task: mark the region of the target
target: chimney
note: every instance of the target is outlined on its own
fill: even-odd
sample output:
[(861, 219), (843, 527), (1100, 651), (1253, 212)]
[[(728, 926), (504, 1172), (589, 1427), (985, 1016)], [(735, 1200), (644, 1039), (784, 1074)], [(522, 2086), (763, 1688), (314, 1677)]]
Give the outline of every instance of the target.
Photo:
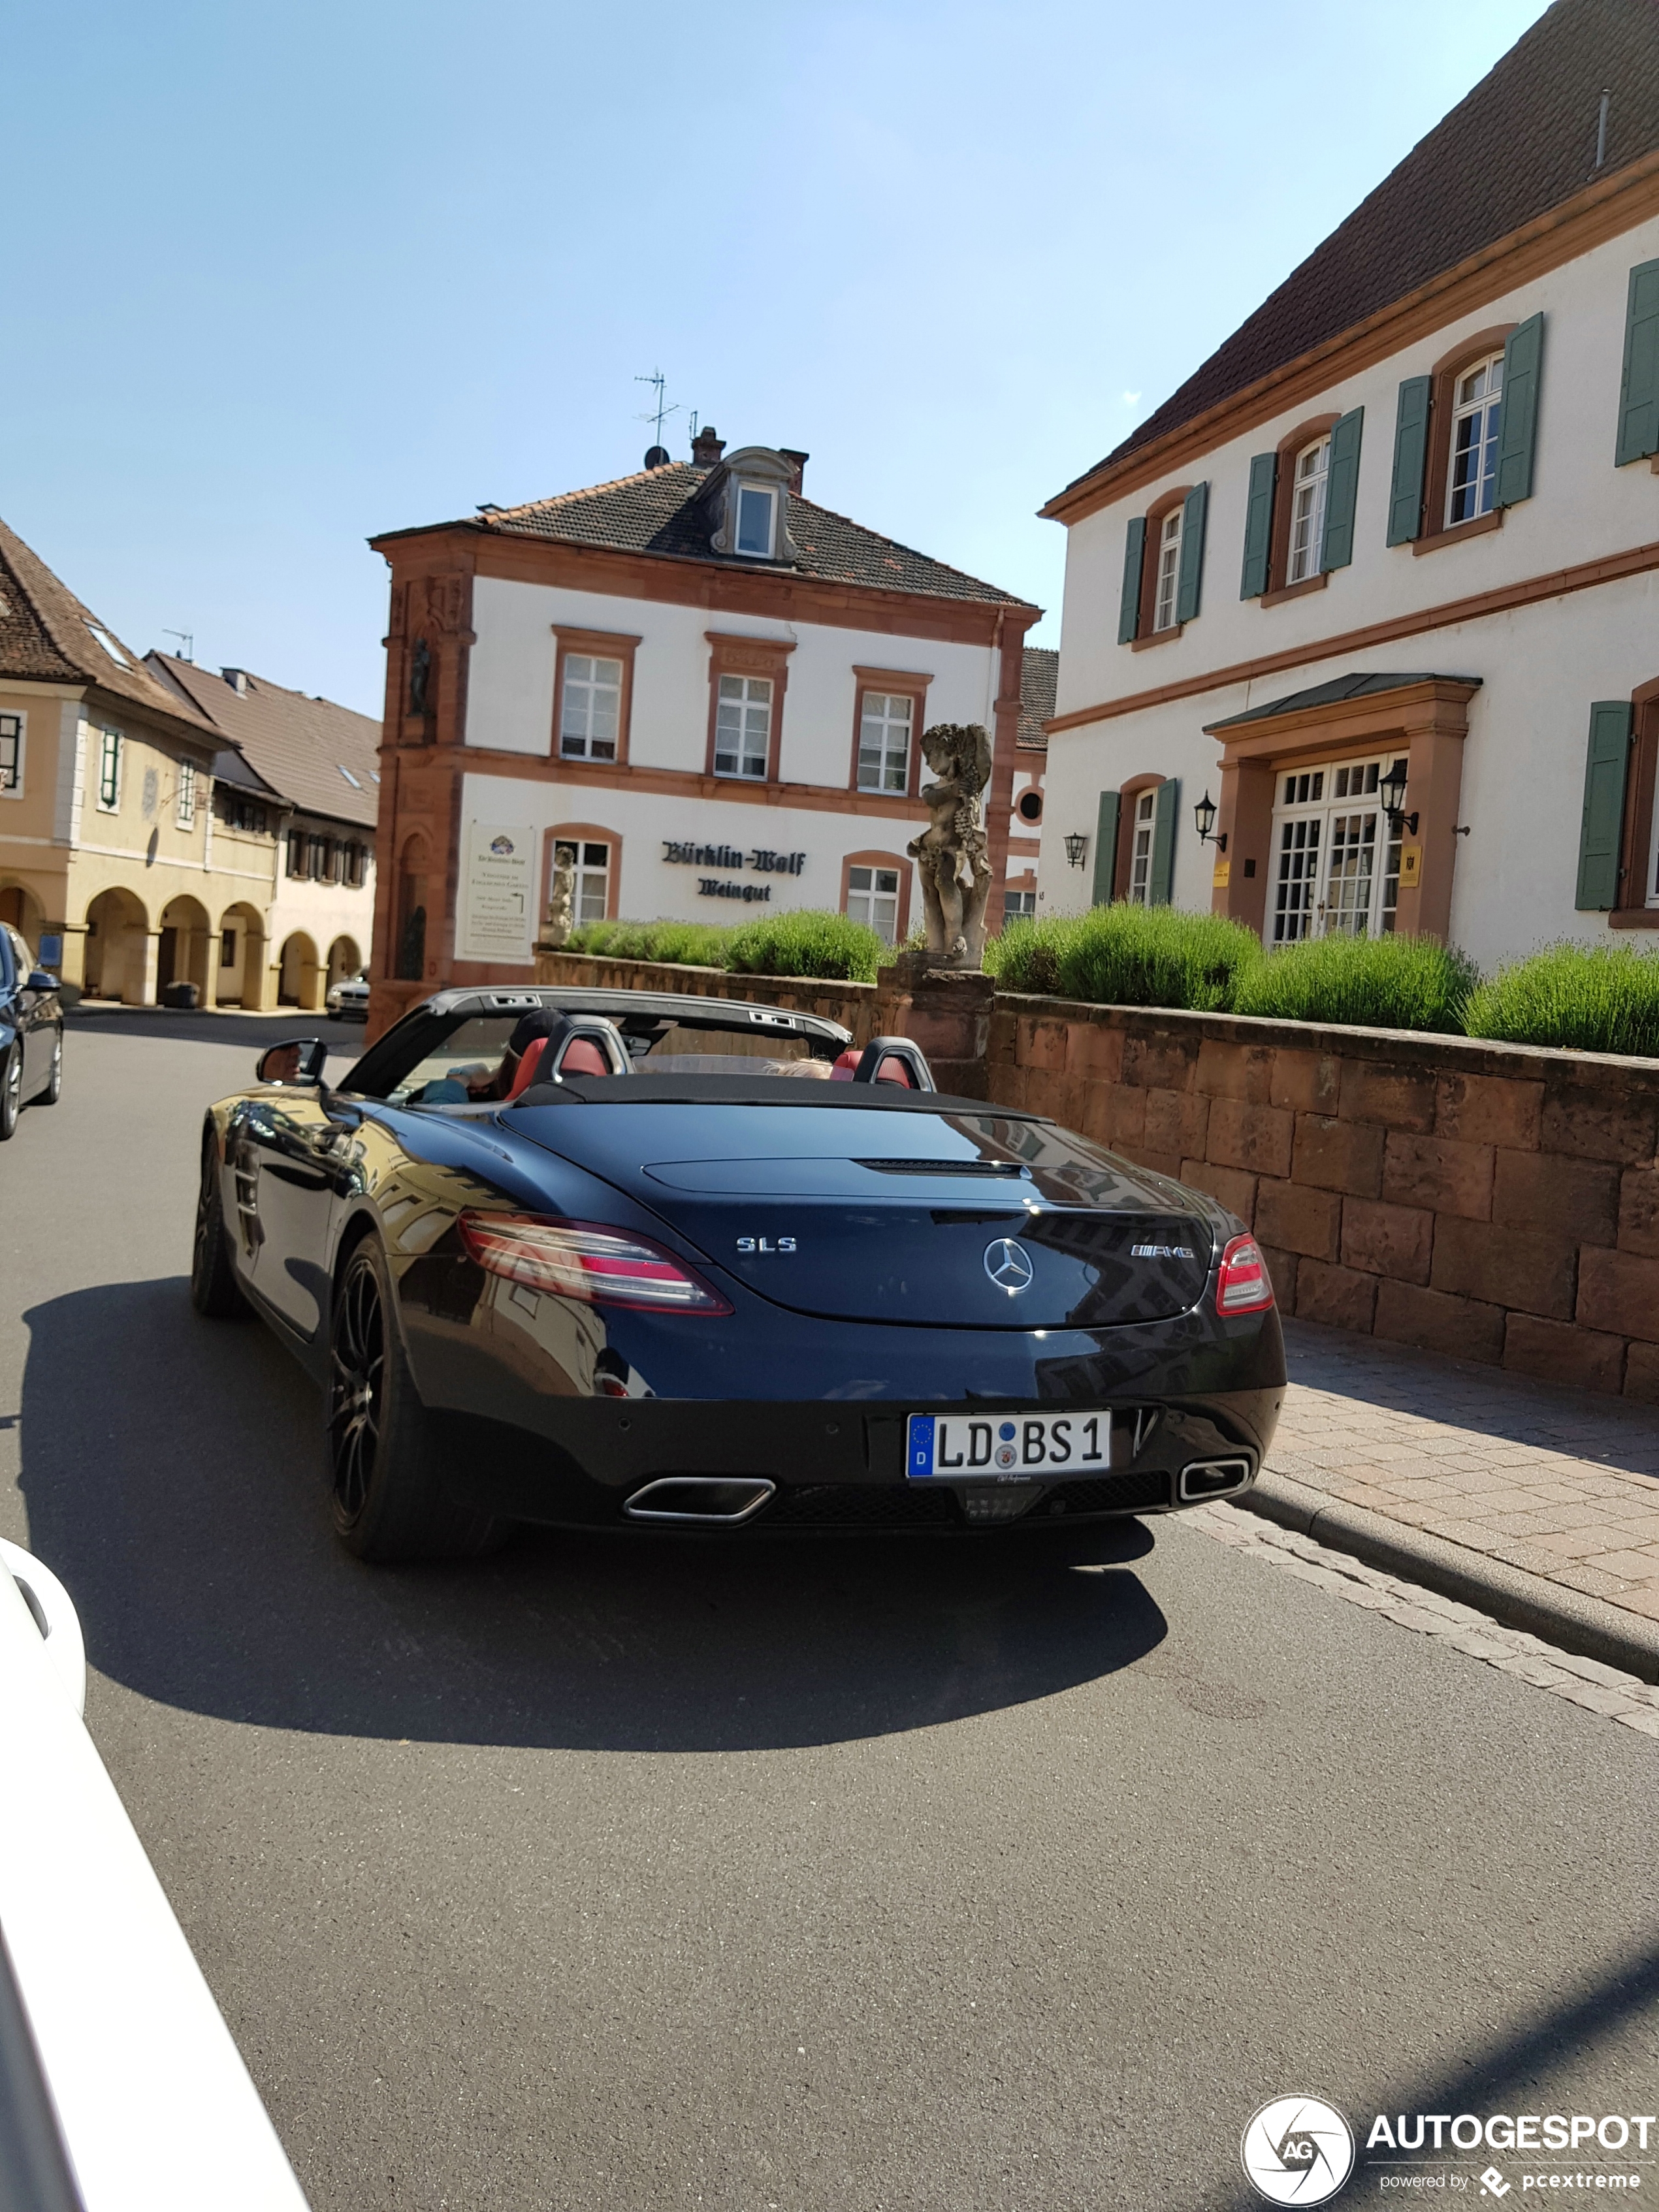
[(725, 441), (720, 440), (712, 426), (703, 426), (693, 438), (691, 450), (693, 465), (700, 468), (711, 469), (718, 464), (723, 453)]
[(802, 483), (804, 468), (810, 457), (810, 453), (795, 449), (779, 448), (780, 454), (791, 464), (792, 472), (789, 489), (797, 496), (803, 496)]
[(239, 696), (247, 696), (250, 687), (247, 672), (239, 668), (223, 667), (221, 672), (222, 678)]

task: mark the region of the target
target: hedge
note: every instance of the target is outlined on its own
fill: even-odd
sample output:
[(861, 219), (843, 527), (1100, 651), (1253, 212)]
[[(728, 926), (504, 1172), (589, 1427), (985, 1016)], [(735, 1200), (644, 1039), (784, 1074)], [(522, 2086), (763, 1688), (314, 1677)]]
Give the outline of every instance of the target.
[(1659, 955), (1622, 945), (1584, 946), (1562, 941), (1508, 966), (1472, 992), (1465, 1022), (1468, 1035), (1491, 1040), (1628, 1055), (1659, 1056)]
[(1465, 1008), (1479, 972), (1467, 955), (1431, 938), (1389, 933), (1375, 937), (1327, 936), (1276, 949), (1241, 971), (1232, 1008), (1237, 1013), (1282, 1020), (1455, 1034), (1463, 1031)]
[(878, 965), (892, 955), (875, 930), (829, 910), (793, 909), (760, 916), (733, 927), (678, 921), (603, 921), (583, 925), (572, 933), (568, 951), (614, 958), (714, 967), (740, 973), (874, 982)]
[(1260, 943), (1249, 927), (1222, 917), (1191, 913), (1165, 906), (1144, 906), (1119, 902), (1077, 916), (1052, 916), (1013, 922), (988, 949), (986, 966), (1006, 990), (1113, 1004), (1222, 1012), (1231, 1010), (1239, 974), (1262, 958)]

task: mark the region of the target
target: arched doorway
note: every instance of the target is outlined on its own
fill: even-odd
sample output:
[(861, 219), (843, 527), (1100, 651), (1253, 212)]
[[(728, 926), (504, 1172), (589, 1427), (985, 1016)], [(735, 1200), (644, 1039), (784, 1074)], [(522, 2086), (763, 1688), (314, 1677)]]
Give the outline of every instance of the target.
[(87, 996), (137, 1005), (152, 1002), (148, 969), (148, 917), (142, 902), (131, 892), (116, 887), (100, 894), (90, 902), (86, 913), (85, 989)]
[(314, 942), (306, 933), (295, 932), (283, 943), (278, 963), (278, 1003), (309, 1011), (321, 1011), (324, 1004), (323, 969)]
[(212, 1005), (211, 985), (216, 963), (210, 964), (210, 916), (198, 900), (183, 894), (168, 902), (160, 913), (156, 983), (158, 998), (171, 985), (187, 982), (196, 985), (200, 1006)]
[(26, 886), (15, 882), (0, 886), (0, 922), (9, 923), (21, 934), (33, 956), (38, 959), (45, 915), (40, 902)]
[(355, 978), (361, 973), (363, 964), (362, 958), (356, 940), (349, 936), (343, 935), (336, 939), (330, 948), (327, 963), (327, 981), (329, 988), (345, 980)]
[(263, 1010), (267, 1003), (266, 942), (262, 918), (258, 909), (246, 902), (239, 902), (225, 911), (217, 933), (216, 1000), (219, 1006), (234, 1005), (252, 1011)]

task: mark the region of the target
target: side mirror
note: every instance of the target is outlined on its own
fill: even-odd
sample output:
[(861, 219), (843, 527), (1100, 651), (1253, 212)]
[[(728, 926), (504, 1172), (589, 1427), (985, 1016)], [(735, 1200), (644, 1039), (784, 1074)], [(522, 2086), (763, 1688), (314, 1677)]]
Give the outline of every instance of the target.
[(36, 969), (27, 975), (24, 987), (29, 992), (38, 994), (56, 993), (59, 987), (58, 978), (43, 969)]
[(259, 1057), (256, 1068), (257, 1080), (275, 1085), (320, 1085), (329, 1048), (322, 1040), (313, 1038), (270, 1045)]

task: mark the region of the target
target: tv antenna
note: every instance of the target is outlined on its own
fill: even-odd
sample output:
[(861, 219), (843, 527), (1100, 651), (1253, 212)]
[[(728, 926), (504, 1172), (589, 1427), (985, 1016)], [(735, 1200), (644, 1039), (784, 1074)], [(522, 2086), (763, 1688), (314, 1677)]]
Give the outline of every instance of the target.
[(179, 658), (188, 664), (194, 665), (194, 643), (193, 634), (174, 629), (164, 629), (163, 634), (173, 636), (179, 640), (180, 647)]
[(655, 445), (661, 447), (663, 424), (668, 416), (683, 410), (679, 404), (671, 405), (665, 403), (665, 374), (658, 368), (651, 375), (637, 375), (634, 380), (644, 382), (653, 386), (656, 396), (656, 406), (636, 418), (653, 423), (655, 428)]

